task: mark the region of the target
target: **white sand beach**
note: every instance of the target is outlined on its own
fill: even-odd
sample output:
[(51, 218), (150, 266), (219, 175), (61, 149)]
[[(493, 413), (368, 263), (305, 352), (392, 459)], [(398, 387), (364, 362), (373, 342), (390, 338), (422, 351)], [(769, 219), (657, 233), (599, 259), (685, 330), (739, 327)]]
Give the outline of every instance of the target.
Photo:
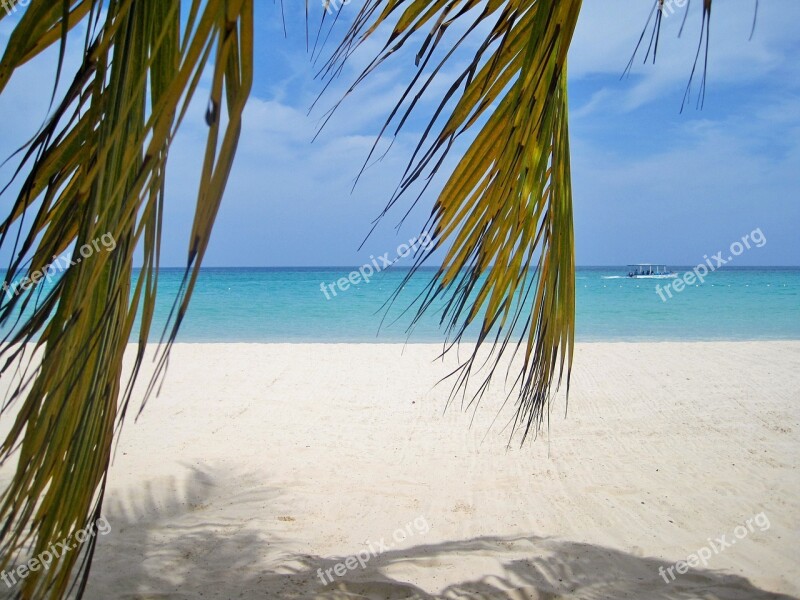
[[(563, 396), (556, 403), (547, 433), (523, 445), (509, 442), (508, 407), (495, 422), (505, 393), (500, 379), (475, 412), (445, 406), (450, 387), (436, 382), (456, 364), (433, 361), (441, 347), (430, 345), (183, 344), (175, 346), (165, 385), (137, 422), (127, 422), (112, 469), (104, 514), (112, 532), (100, 537), (87, 597), (94, 600), (148, 598), (324, 598), (691, 599), (791, 598), (800, 596), (797, 545), (800, 521), (800, 474), (797, 467), (800, 444), (800, 342), (594, 343), (577, 346), (569, 411), (565, 420)], [(705, 560), (692, 567), (674, 565), (692, 555)]]

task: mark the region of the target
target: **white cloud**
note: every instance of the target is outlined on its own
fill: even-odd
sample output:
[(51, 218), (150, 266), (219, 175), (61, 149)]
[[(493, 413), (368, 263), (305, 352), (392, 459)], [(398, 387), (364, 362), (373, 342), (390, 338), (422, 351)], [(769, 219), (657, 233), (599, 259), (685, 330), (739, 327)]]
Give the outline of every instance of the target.
[[(673, 143), (659, 152), (630, 155), (623, 149), (604, 147), (598, 139), (577, 139), (573, 142), (576, 223), (579, 264), (618, 264), (647, 259), (687, 265), (697, 263), (702, 256), (757, 228), (761, 228), (770, 241), (764, 249), (742, 258), (739, 264), (794, 264), (800, 262), (795, 225), (800, 219), (800, 209), (794, 199), (800, 186), (800, 136), (796, 135), (800, 120), (793, 121), (794, 135), (786, 135), (784, 146), (778, 147), (773, 141), (782, 138), (786, 124), (778, 114), (782, 111), (798, 114), (800, 101), (796, 100), (790, 105), (783, 101), (765, 108), (757, 115), (737, 115), (725, 120), (704, 120), (688, 121), (671, 135)], [(640, 257), (642, 251), (651, 256)]]
[[(797, 49), (796, 23), (800, 20), (800, 4), (794, 0), (774, 0), (761, 4), (755, 36), (749, 41), (754, 6), (750, 3), (714, 3), (711, 25), (711, 40), (709, 58), (709, 95), (717, 94), (724, 84), (743, 85), (772, 80), (779, 74), (794, 74), (793, 81), (796, 87), (798, 70), (791, 60)], [(642, 65), (652, 30), (647, 31), (630, 78), (607, 86), (613, 92), (604, 103), (594, 102), (592, 108), (627, 112), (671, 94), (679, 104), (693, 65), (700, 37), (701, 2), (693, 2), (683, 35), (677, 38), (683, 17), (682, 11), (664, 19), (656, 64)], [(651, 3), (638, 0), (620, 0), (611, 4), (599, 2), (585, 2), (570, 54), (570, 74), (574, 81), (599, 75), (620, 77), (632, 53), (650, 12)], [(591, 113), (583, 106), (582, 117)], [(698, 76), (693, 87), (697, 91), (699, 80)]]

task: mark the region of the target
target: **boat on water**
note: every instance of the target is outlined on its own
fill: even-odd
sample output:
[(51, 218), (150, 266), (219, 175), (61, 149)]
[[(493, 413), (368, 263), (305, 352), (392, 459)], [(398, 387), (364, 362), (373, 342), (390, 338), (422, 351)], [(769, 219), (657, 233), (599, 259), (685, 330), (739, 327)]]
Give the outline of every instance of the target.
[(666, 265), (660, 264), (643, 263), (641, 264), (637, 264), (627, 265), (629, 270), (628, 275), (629, 278), (651, 279), (661, 279), (676, 278), (677, 274), (669, 269)]

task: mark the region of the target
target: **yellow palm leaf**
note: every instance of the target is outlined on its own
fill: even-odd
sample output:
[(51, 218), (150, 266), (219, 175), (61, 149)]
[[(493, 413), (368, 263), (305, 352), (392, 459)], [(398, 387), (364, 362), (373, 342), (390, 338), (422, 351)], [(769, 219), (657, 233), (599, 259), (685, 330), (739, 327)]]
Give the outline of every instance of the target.
[[(0, 450), (3, 461), (17, 459), (15, 476), (0, 500), (0, 516), (3, 528), (0, 569), (7, 568), (24, 550), (33, 557), (90, 525), (99, 517), (115, 428), (126, 414), (132, 387), (121, 388), (123, 354), (138, 310), (142, 314), (137, 358), (130, 383), (139, 371), (154, 311), (167, 152), (210, 57), (214, 57), (207, 150), (203, 166), (183, 292), (177, 302), (161, 364), (184, 314), (208, 240), (241, 129), (241, 115), (252, 83), (252, 0), (194, 0), (187, 20), (181, 20), (181, 2), (103, 2), (43, 0), (32, 3), (19, 19), (0, 64), (0, 91), (18, 67), (55, 42), (63, 45), (70, 30), (83, 19), (95, 25), (80, 68), (46, 124), (22, 151), (19, 174), (26, 173), (19, 195), (0, 228), (0, 244), (19, 239), (4, 283), (45, 270), (54, 256), (72, 248), (74, 262), (43, 301), (36, 302), (36, 285), (15, 295), (0, 306), (0, 323), (11, 324), (18, 310), (28, 307), (30, 316), (22, 320), (0, 351), (7, 359), (4, 372), (21, 356), (23, 345), (37, 337), (42, 359), (33, 377), (13, 391), (11, 401), (19, 403), (16, 419)], [(49, 568), (36, 570), (19, 584), (19, 593), (26, 598), (63, 597), (75, 581), (80, 595), (96, 538), (92, 536), (86, 544), (55, 559)], [(144, 249), (144, 265), (136, 286), (132, 289), (134, 248)], [(94, 244), (95, 253), (83, 261), (77, 250)], [(96, 243), (99, 239), (110, 242), (103, 249)]]
[(416, 56), (419, 72), (382, 131), (396, 123), (396, 134), (417, 104), (405, 100), (425, 91), (453, 54), (451, 47), (435, 66), (428, 66), (447, 30), (459, 26), (464, 32), (457, 45), (474, 32), (488, 30), (488, 35), (477, 43), (479, 49), (446, 92), (415, 153), (392, 203), (437, 173), (457, 137), (478, 127), (474, 140), (451, 173), (435, 204), (428, 224), (436, 243), (419, 258), (409, 276), (437, 249), (446, 249), (441, 267), (419, 302), (416, 319), (442, 298), (446, 306), (441, 319), (456, 344), (471, 326), (477, 326), (478, 344), (455, 373), (455, 391), (465, 390), (483, 345), (488, 342), (490, 367), (473, 399), (484, 393), (507, 350), (523, 349), (524, 357), (516, 379), (518, 394), (517, 422), (527, 435), (541, 423), (554, 387), (571, 366), (574, 331), (574, 261), (566, 83), (567, 53), (581, 5), (580, 0), (445, 1), (407, 0), (370, 0), (362, 6), (344, 40), (324, 69), (325, 74), (341, 72), (341, 65), (361, 42), (391, 27), (382, 50), (356, 80), (360, 81), (420, 32), (422, 40)]

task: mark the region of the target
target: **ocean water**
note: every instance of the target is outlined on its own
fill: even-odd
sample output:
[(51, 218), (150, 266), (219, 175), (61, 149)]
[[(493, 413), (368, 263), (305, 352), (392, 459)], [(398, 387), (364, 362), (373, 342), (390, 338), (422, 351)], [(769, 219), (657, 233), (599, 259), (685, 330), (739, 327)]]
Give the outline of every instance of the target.
[[(439, 342), (445, 338), (439, 323), (441, 303), (409, 332), (413, 311), (406, 311), (433, 276), (433, 269), (416, 273), (390, 308), (385, 305), (408, 272), (404, 269), (386, 270), (367, 283), (363, 282), (344, 291), (323, 293), (319, 286), (333, 283), (352, 272), (350, 268), (266, 269), (203, 269), (178, 341), (317, 342)], [(800, 269), (726, 269), (710, 274), (703, 285), (689, 287), (663, 302), (654, 285), (665, 285), (671, 280), (634, 280), (624, 277), (625, 268), (579, 268), (576, 277), (576, 336), (579, 341), (618, 340), (699, 340), (800, 339)], [(165, 270), (161, 275), (161, 304), (157, 317), (163, 320), (182, 276), (182, 270)]]
[[(388, 269), (370, 280), (326, 296), (321, 290), (321, 284), (332, 284), (352, 271), (348, 268), (204, 268), (177, 341), (184, 342), (440, 342), (446, 337), (439, 325), (441, 302), (409, 332), (413, 312), (406, 310), (433, 275), (433, 269), (419, 271), (405, 287), (391, 308), (384, 306), (408, 272), (403, 269)], [(656, 284), (667, 285), (671, 280), (637, 280), (624, 277), (625, 267), (579, 268), (576, 277), (576, 337), (578, 341), (673, 340), (745, 340), (800, 339), (800, 268), (725, 268), (708, 275), (704, 284), (688, 287), (665, 302), (655, 291)], [(157, 342), (183, 275), (182, 269), (165, 269), (160, 273), (159, 298), (153, 340)], [(473, 330), (464, 339), (475, 339)]]

